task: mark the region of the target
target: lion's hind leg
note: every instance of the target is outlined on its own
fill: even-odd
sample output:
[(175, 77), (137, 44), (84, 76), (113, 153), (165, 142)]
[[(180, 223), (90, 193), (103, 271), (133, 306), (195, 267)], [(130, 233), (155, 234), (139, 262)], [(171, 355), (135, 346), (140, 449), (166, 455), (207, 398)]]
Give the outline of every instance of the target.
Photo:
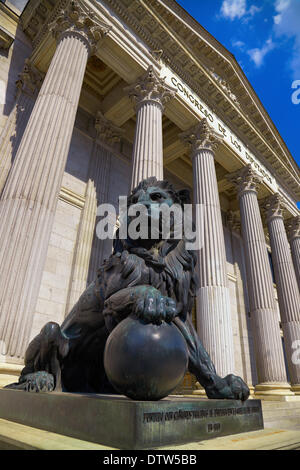
[(25, 359), (25, 366), (17, 383), (9, 384), (6, 388), (16, 389), (35, 392), (61, 390), (61, 364), (63, 360), (67, 355), (69, 351), (69, 340), (62, 332), (60, 327), (57, 323), (49, 322), (43, 327), (41, 331), (31, 342), (26, 350)]

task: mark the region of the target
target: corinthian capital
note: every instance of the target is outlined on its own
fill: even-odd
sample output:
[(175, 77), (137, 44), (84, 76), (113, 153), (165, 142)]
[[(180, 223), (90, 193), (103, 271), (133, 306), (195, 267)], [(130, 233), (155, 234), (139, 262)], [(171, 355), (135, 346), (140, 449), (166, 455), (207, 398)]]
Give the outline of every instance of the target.
[(290, 241), (296, 238), (300, 238), (300, 215), (298, 216), (293, 217), (286, 222), (286, 226), (288, 237)]
[(251, 191), (256, 193), (258, 185), (262, 183), (262, 178), (252, 169), (251, 165), (247, 165), (240, 170), (226, 176), (227, 179), (237, 187), (239, 197), (246, 192)]
[(146, 102), (153, 102), (160, 106), (163, 110), (164, 105), (175, 96), (176, 89), (169, 86), (165, 84), (165, 79), (161, 78), (156, 72), (153, 67), (154, 66), (149, 66), (146, 73), (134, 84), (129, 86), (123, 90), (128, 93), (129, 97), (133, 100), (137, 107)]
[(283, 212), (285, 205), (284, 207), (283, 198), (277, 193), (267, 198), (263, 201), (262, 202), (261, 206), (264, 211), (265, 211), (267, 220), (268, 221), (276, 217), (283, 217)]
[(210, 126), (205, 118), (198, 122), (198, 124), (187, 131), (180, 134), (180, 138), (185, 142), (189, 144), (192, 150), (192, 158), (198, 151), (203, 149), (210, 150), (214, 151), (218, 146), (221, 142), (223, 137), (219, 134)]
[(33, 96), (38, 92), (42, 84), (44, 78), (44, 74), (43, 74), (36, 69), (31, 62), (30, 59), (26, 59), (24, 65), (23, 71), (18, 75), (18, 79), (16, 85), (18, 90)]
[(89, 54), (93, 53), (99, 41), (110, 31), (111, 27), (96, 18), (94, 12), (90, 11), (86, 8), (77, 0), (73, 0), (66, 9), (61, 11), (56, 20), (49, 24), (49, 29), (57, 41), (64, 35), (69, 33), (79, 36), (86, 41), (89, 50)]
[(119, 142), (124, 132), (123, 129), (120, 128), (114, 125), (112, 122), (105, 118), (105, 116), (100, 112), (102, 111), (98, 111), (95, 122), (95, 126), (97, 133), (97, 137), (101, 140), (103, 140), (109, 144), (116, 143), (114, 142)]

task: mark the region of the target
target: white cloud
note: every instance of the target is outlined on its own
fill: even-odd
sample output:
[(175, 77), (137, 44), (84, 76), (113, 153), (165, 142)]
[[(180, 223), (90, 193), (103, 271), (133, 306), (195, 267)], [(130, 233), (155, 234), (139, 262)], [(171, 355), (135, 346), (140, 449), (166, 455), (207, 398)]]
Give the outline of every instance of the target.
[(292, 73), (294, 79), (300, 79), (300, 0), (277, 0), (275, 4), (275, 11), (279, 14), (273, 17), (274, 21), (273, 29), (276, 36), (279, 37), (285, 36), (294, 39), (294, 43), (291, 51), (289, 51), (291, 57), (290, 62), (290, 66)]
[(243, 19), (242, 21), (247, 23), (252, 19), (254, 15), (263, 9), (253, 5), (250, 6), (249, 10), (247, 10), (247, 5), (246, 0), (223, 0), (221, 7), (221, 16), (232, 21), (236, 19)]
[(278, 14), (273, 17), (275, 25), (276, 24), (280, 24), (280, 23), (282, 19), (282, 14), (290, 5), (291, 1), (289, 0), (276, 0), (275, 5), (275, 10)]
[(257, 68), (261, 67), (264, 61), (265, 57), (275, 46), (271, 38), (266, 41), (262, 48), (255, 48), (248, 51), (248, 53), (251, 59), (255, 64)]
[(224, 0), (221, 7), (221, 15), (228, 19), (233, 20), (236, 18), (240, 18), (244, 16), (246, 12), (246, 0)]
[(280, 13), (281, 12), (282, 12), (288, 8), (291, 2), (291, 0), (276, 0), (275, 5), (275, 10)]
[(232, 40), (232, 46), (238, 48), (238, 49), (243, 50), (245, 46), (245, 43), (243, 41), (237, 40)]
[(248, 13), (251, 17), (254, 16), (254, 15), (262, 10), (262, 7), (260, 8), (254, 5), (252, 5), (249, 9)]

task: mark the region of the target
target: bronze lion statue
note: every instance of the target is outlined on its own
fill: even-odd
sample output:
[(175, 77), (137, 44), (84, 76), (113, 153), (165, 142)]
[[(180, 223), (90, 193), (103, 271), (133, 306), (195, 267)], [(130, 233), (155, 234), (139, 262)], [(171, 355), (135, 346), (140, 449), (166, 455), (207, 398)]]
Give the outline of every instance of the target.
[[(112, 255), (99, 268), (96, 280), (88, 286), (64, 321), (61, 326), (53, 322), (47, 323), (28, 346), (25, 357), (25, 365), (18, 382), (7, 387), (31, 391), (43, 391), (62, 390), (68, 392), (97, 393), (116, 393), (106, 376), (103, 363), (103, 358), (106, 341), (110, 333), (118, 323), (132, 313), (145, 321), (158, 324), (163, 321), (173, 322), (183, 335), (187, 344), (189, 356), (188, 368), (205, 390), (208, 397), (215, 399), (234, 399), (247, 400), (250, 390), (241, 378), (231, 374), (223, 378), (218, 376), (211, 360), (204, 348), (196, 332), (191, 319), (191, 314), (197, 290), (196, 261), (196, 253), (186, 249), (185, 238), (179, 239), (172, 238), (164, 239), (160, 236), (145, 240), (120, 239), (117, 232)], [(135, 204), (144, 204), (149, 212), (149, 217), (153, 217), (155, 210), (151, 212), (154, 206), (178, 204), (182, 206), (190, 202), (188, 190), (177, 191), (166, 181), (157, 181), (154, 177), (143, 181), (133, 190), (128, 198), (128, 208)]]

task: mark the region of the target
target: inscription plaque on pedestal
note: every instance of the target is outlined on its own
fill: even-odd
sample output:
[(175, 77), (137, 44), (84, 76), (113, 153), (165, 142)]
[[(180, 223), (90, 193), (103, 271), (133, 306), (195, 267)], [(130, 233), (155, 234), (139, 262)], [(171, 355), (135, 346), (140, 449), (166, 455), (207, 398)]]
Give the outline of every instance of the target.
[(122, 396), (114, 395), (102, 395), (59, 393), (58, 392), (33, 394), (21, 391), (2, 389), (0, 393), (0, 418), (5, 419), (52, 432), (121, 449), (153, 449), (160, 446), (181, 444), (190, 442), (199, 441), (222, 436), (263, 429), (263, 420), (260, 400), (250, 400), (243, 402), (235, 400), (207, 400), (196, 398), (188, 398), (171, 396), (159, 401), (134, 401)]

